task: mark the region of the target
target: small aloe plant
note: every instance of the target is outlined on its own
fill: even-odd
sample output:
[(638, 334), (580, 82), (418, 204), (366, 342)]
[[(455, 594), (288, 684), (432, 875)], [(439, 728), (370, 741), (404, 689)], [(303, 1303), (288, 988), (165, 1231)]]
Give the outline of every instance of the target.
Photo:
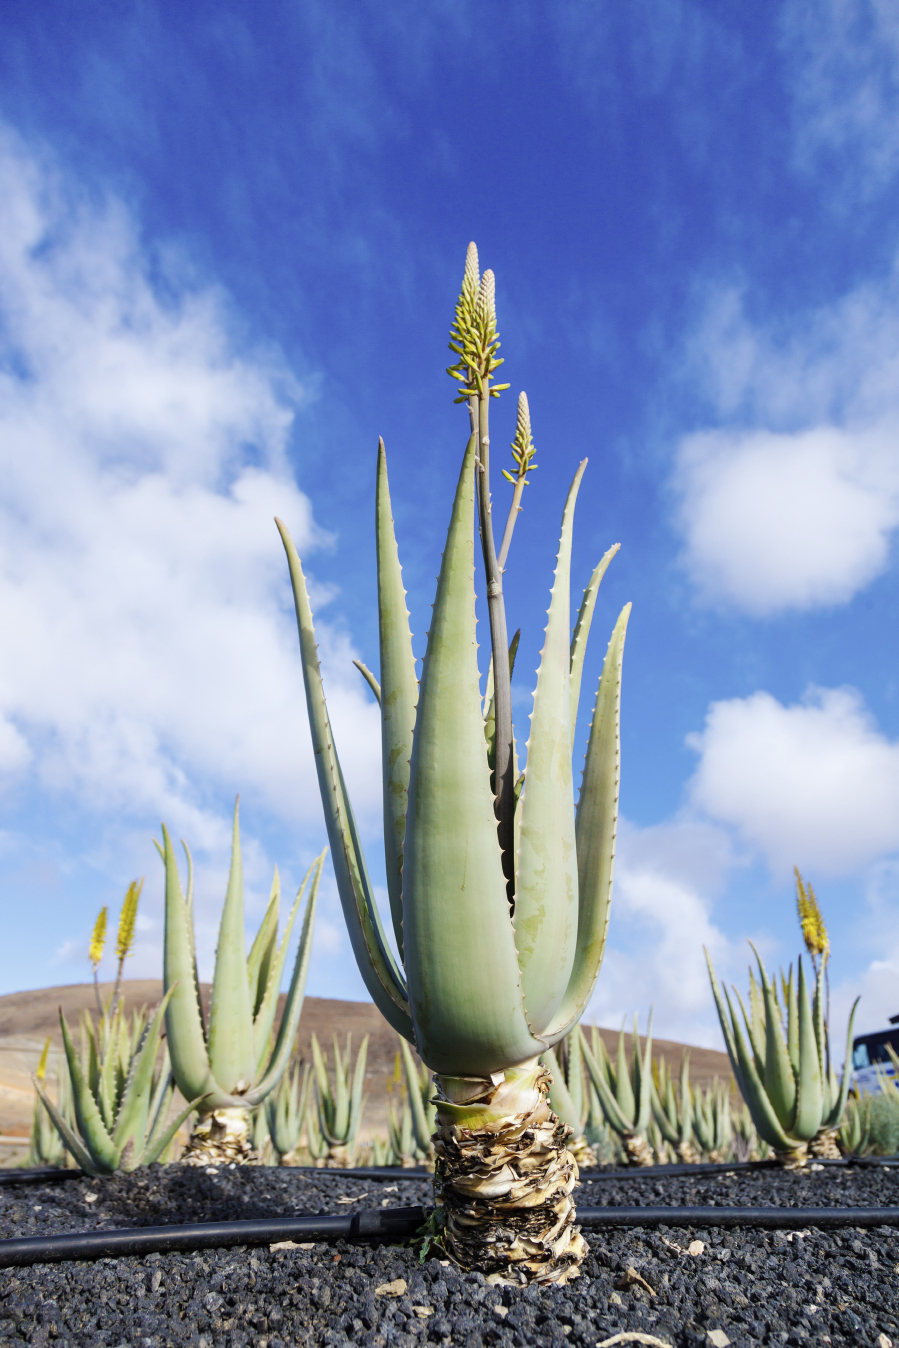
[(694, 1095), (693, 1123), (696, 1139), (705, 1158), (711, 1163), (723, 1163), (730, 1159), (733, 1142), (733, 1125), (731, 1113), (730, 1087), (716, 1078), (708, 1088), (697, 1088)]
[(631, 1063), (629, 1068), (625, 1048), (623, 1027), (619, 1035), (616, 1066), (612, 1063), (599, 1034), (594, 1036), (593, 1051), (582, 1045), (583, 1054), (591, 1080), (608, 1124), (617, 1133), (629, 1165), (648, 1166), (654, 1163), (653, 1151), (647, 1136), (650, 1122), (653, 1089), (652, 1062), (651, 1017), (642, 1057), (635, 1017), (632, 1041)]
[[(28, 1155), (28, 1164), (35, 1167), (52, 1166), (61, 1167), (65, 1165), (68, 1153), (50, 1114), (40, 1097), (36, 1095), (34, 1105)], [(56, 1069), (57, 1091), (56, 1106), (62, 1118), (72, 1127), (74, 1121), (71, 1100), (71, 1092), (67, 1068), (60, 1066)], [(46, 1082), (51, 1036), (47, 1036), (35, 1073), (35, 1078), (46, 1091)]]
[(327, 1057), (322, 1051), (314, 1033), (311, 1041), (315, 1082), (319, 1132), (327, 1145), (325, 1163), (328, 1167), (345, 1168), (354, 1166), (360, 1126), (365, 1102), (363, 1096), (369, 1036), (364, 1037), (358, 1052), (354, 1070), (351, 1071), (351, 1036), (347, 1035), (346, 1051), (342, 1054), (335, 1035), (333, 1041), (334, 1063), (333, 1084), (328, 1070)]
[[(523, 770), (519, 769), (512, 721), (511, 678), (503, 578), (524, 487), (535, 467), (529, 401), (520, 397), (513, 451), (513, 499), (497, 550), (490, 485), (490, 406), (505, 386), (493, 381), (500, 361), (493, 272), (480, 273), (476, 247), (471, 244), (451, 332), (457, 399), (468, 410), (470, 433), (457, 483), (419, 686), (392, 517), (385, 448), (378, 442), (375, 507), (381, 678), (369, 677), (381, 707), (384, 836), (389, 903), (398, 960), (383, 930), (335, 746), (321, 679), (312, 614), (302, 565), (285, 526), (278, 521), (293, 585), (309, 723), (336, 879), (354, 954), (371, 997), (394, 1029), (412, 1044), (436, 1077), (435, 1184), (445, 1247), (458, 1264), (517, 1282), (567, 1282), (586, 1253), (571, 1198), (578, 1167), (565, 1146), (567, 1131), (548, 1106), (549, 1073), (539, 1059), (577, 1024), (590, 999), (602, 960), (608, 927), (617, 819), (621, 665), (630, 604), (621, 612), (609, 644), (593, 713), (580, 796), (576, 805), (572, 759), (585, 650), (601, 579), (618, 546), (611, 547), (593, 572), (572, 634), (570, 570), (575, 503), (586, 463), (579, 466), (566, 501)], [(483, 699), (478, 664), (474, 566), (476, 510), (490, 633), (492, 688)]]
[(773, 1149), (776, 1159), (789, 1169), (806, 1166), (809, 1154), (829, 1157), (837, 1150), (834, 1137), (842, 1122), (851, 1078), (851, 1048), (856, 999), (849, 1018), (843, 1077), (838, 1081), (832, 1060), (825, 1022), (823, 965), (819, 965), (811, 998), (801, 956), (796, 977), (791, 966), (788, 977), (782, 976), (781, 999), (757, 954), (759, 982), (750, 968), (749, 1012), (734, 988), (739, 1014), (728, 990), (721, 988), (706, 951), (712, 989), (732, 1069), (759, 1136)]
[(582, 1030), (577, 1024), (559, 1047), (564, 1053), (550, 1049), (542, 1056), (542, 1060), (551, 1073), (552, 1079), (549, 1090), (549, 1101), (554, 1112), (571, 1130), (572, 1136), (568, 1139), (567, 1146), (581, 1168), (595, 1166), (597, 1162), (596, 1152), (589, 1144), (585, 1135), (589, 1119), (591, 1103), (591, 1091), (585, 1068), (582, 1047)]
[(309, 1063), (301, 1066), (298, 1062), (293, 1068), (286, 1071), (279, 1084), (265, 1102), (269, 1133), (279, 1165), (288, 1166), (298, 1164), (297, 1155), (312, 1096), (313, 1075)]
[[(163, 823), (163, 845), (156, 844), (165, 865), (164, 986), (167, 994), (166, 1029), (175, 1081), (185, 1099), (202, 1098), (202, 1106), (182, 1162), (200, 1165), (253, 1160), (250, 1112), (276, 1088), (288, 1064), (299, 1021), (310, 957), (315, 909), (325, 852), (309, 867), (287, 920), (283, 938), (278, 942), (280, 882), (276, 868), (268, 907), (248, 956), (244, 928), (244, 894), (238, 811), (235, 806), (230, 877), (219, 932), (208, 1027), (200, 999), (193, 930), (193, 865), (186, 843), (188, 879), (186, 896), (182, 888), (174, 847)], [(308, 888), (309, 894), (285, 1006), (278, 1031), (274, 1033), (280, 987), (299, 906)]]
[(145, 1016), (137, 1015), (131, 1026), (119, 1005), (96, 1032), (88, 1014), (83, 1017), (80, 1053), (75, 1047), (63, 1012), (59, 1014), (72, 1093), (74, 1118), (70, 1123), (62, 1109), (52, 1102), (37, 1077), (34, 1086), (69, 1153), (85, 1173), (94, 1176), (132, 1170), (158, 1160), (166, 1151), (182, 1123), (200, 1102), (195, 1097), (171, 1124), (167, 1119), (174, 1091), (166, 1047), (157, 1065), (164, 1017), (169, 998), (165, 997), (148, 1023)]
[(663, 1057), (658, 1061), (657, 1078), (653, 1077), (652, 1098), (652, 1111), (657, 1126), (666, 1143), (673, 1148), (678, 1160), (683, 1163), (692, 1164), (699, 1162), (701, 1158), (694, 1145), (693, 1130), (694, 1098), (690, 1083), (689, 1054), (685, 1052), (681, 1065), (679, 1094), (675, 1087), (672, 1074)]

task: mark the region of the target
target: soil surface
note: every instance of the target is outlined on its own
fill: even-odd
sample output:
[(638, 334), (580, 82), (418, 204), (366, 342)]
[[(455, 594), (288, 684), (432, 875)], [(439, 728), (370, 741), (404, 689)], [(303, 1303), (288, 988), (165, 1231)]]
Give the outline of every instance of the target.
[[(0, 1270), (0, 1343), (158, 1347), (185, 1343), (202, 1348), (281, 1348), (294, 1344), (410, 1348), (418, 1343), (467, 1348), (593, 1347), (626, 1332), (652, 1336), (641, 1341), (706, 1348), (763, 1344), (899, 1345), (899, 1206), (895, 1227), (777, 1232), (755, 1229), (633, 1228), (592, 1233), (582, 1276), (565, 1289), (517, 1290), (487, 1286), (482, 1275), (462, 1276), (435, 1257), (422, 1263), (413, 1245), (324, 1244), (280, 1250), (245, 1248)], [(50, 1185), (0, 1185), (0, 1237), (202, 1220), (228, 1220), (430, 1203), (430, 1183), (420, 1179), (380, 1182), (262, 1167), (245, 1167), (209, 1173), (172, 1165), (96, 1181), (82, 1177)], [(866, 1206), (899, 1204), (899, 1164), (868, 1169), (829, 1167), (797, 1174), (768, 1169), (725, 1175), (610, 1177), (583, 1183), (577, 1197), (583, 1205)]]

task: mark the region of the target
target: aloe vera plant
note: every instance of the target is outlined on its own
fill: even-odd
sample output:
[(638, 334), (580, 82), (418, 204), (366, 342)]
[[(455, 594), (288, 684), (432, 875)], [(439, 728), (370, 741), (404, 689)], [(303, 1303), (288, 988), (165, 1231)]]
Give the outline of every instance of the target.
[(637, 1020), (635, 1016), (630, 1066), (625, 1051), (623, 1027), (619, 1035), (616, 1064), (613, 1065), (600, 1035), (594, 1033), (592, 1050), (583, 1042), (582, 1049), (586, 1066), (608, 1124), (618, 1135), (628, 1163), (637, 1166), (648, 1166), (654, 1163), (653, 1150), (648, 1140), (653, 1094), (651, 1016), (642, 1056), (637, 1029)]
[(730, 1159), (733, 1137), (733, 1129), (730, 1105), (730, 1087), (716, 1079), (710, 1087), (696, 1089), (694, 1096), (693, 1123), (695, 1135), (702, 1153), (709, 1162), (722, 1163)]
[[(234, 814), (231, 867), (218, 938), (208, 1027), (201, 1004), (195, 954), (193, 920), (193, 867), (189, 849), (183, 844), (188, 864), (187, 894), (182, 888), (174, 847), (166, 826), (162, 825), (163, 845), (156, 844), (165, 865), (164, 987), (169, 997), (166, 1013), (167, 1037), (175, 1081), (185, 1099), (203, 1098), (202, 1106), (182, 1162), (200, 1165), (243, 1162), (253, 1159), (250, 1112), (264, 1101), (279, 1082), (289, 1062), (300, 1017), (310, 956), (316, 902), (325, 852), (310, 865), (288, 917), (282, 940), (278, 942), (280, 882), (276, 867), (268, 907), (248, 956), (245, 943), (243, 873), (237, 805)], [(308, 897), (286, 1002), (278, 1030), (274, 1030), (281, 981), (300, 904), (308, 889)]]
[(345, 1168), (354, 1166), (360, 1125), (364, 1106), (363, 1095), (369, 1037), (365, 1035), (358, 1051), (355, 1067), (352, 1071), (351, 1036), (347, 1036), (346, 1050), (342, 1054), (335, 1035), (333, 1041), (334, 1066), (333, 1081), (328, 1069), (327, 1056), (322, 1051), (314, 1033), (311, 1039), (319, 1131), (328, 1146), (324, 1162), (328, 1167)]
[(567, 1145), (580, 1167), (591, 1167), (597, 1164), (596, 1151), (590, 1146), (585, 1134), (590, 1112), (591, 1093), (583, 1058), (581, 1027), (576, 1025), (558, 1047), (559, 1052), (549, 1048), (541, 1058), (552, 1077), (549, 1089), (549, 1101), (554, 1113), (572, 1130)]
[[(618, 802), (620, 678), (628, 604), (615, 625), (599, 682), (579, 800), (575, 807), (572, 754), (585, 650), (600, 580), (618, 545), (609, 549), (590, 579), (572, 636), (570, 625), (570, 566), (575, 502), (585, 466), (580, 464), (567, 497), (523, 771), (515, 763), (503, 573), (522, 490), (513, 499), (499, 554), (495, 544), (490, 486), (490, 404), (503, 387), (493, 381), (499, 358), (493, 273), (480, 274), (476, 247), (470, 246), (452, 331), (459, 402), (468, 407), (471, 434), (461, 463), (419, 686), (394, 531), (384, 446), (379, 442), (375, 511), (380, 641), (380, 693), (385, 847), (390, 912), (399, 960), (394, 957), (382, 926), (337, 754), (322, 687), (311, 608), (302, 566), (286, 528), (278, 521), (293, 584), (308, 713), (335, 874), (354, 953), (370, 995), (392, 1027), (412, 1044), (435, 1077), (437, 1105), (435, 1190), (443, 1223), (441, 1239), (456, 1262), (518, 1281), (562, 1281), (574, 1275), (587, 1247), (574, 1225), (575, 1162), (565, 1148), (566, 1129), (548, 1106), (549, 1074), (539, 1057), (566, 1036), (585, 1011), (603, 958), (609, 915)], [(485, 576), (493, 676), (492, 697), (482, 700), (477, 652), (474, 571), (476, 509)], [(534, 468), (529, 407), (521, 398), (513, 447), (516, 489)]]
[(809, 1154), (830, 1157), (836, 1149), (834, 1138), (844, 1114), (851, 1076), (851, 1048), (856, 999), (849, 1018), (843, 1078), (837, 1081), (825, 1023), (823, 965), (818, 966), (813, 993), (810, 997), (801, 956), (795, 979), (792, 967), (787, 978), (782, 977), (782, 1002), (757, 953), (759, 982), (750, 969), (749, 1012), (734, 988), (739, 1015), (728, 990), (720, 987), (707, 951), (706, 955), (712, 988), (733, 1073), (760, 1137), (771, 1146), (776, 1158), (789, 1169), (806, 1166)]
[(66, 1118), (61, 1104), (53, 1104), (40, 1081), (35, 1076), (35, 1087), (65, 1146), (81, 1169), (92, 1176), (130, 1171), (161, 1158), (181, 1125), (200, 1101), (194, 1098), (172, 1123), (167, 1122), (174, 1089), (166, 1047), (159, 1053), (164, 1014), (170, 997), (165, 997), (150, 1020), (139, 1013), (130, 1024), (120, 1005), (95, 1029), (88, 1014), (83, 1016), (80, 1051), (75, 1048), (65, 1017), (59, 1012), (65, 1053), (71, 1085), (73, 1119)]
[(660, 1058), (652, 1083), (652, 1114), (663, 1138), (673, 1149), (679, 1161), (688, 1164), (698, 1163), (701, 1158), (694, 1144), (693, 1130), (694, 1108), (694, 1099), (690, 1081), (689, 1054), (685, 1052), (681, 1065), (679, 1091), (675, 1088), (673, 1076), (664, 1059)]
[(296, 1157), (312, 1096), (313, 1077), (310, 1064), (297, 1064), (285, 1072), (279, 1084), (265, 1102), (269, 1134), (279, 1164), (283, 1166), (298, 1164)]
[[(34, 1104), (28, 1154), (28, 1164), (35, 1167), (44, 1166), (63, 1167), (66, 1163), (67, 1153), (62, 1139), (51, 1116), (38, 1094)], [(69, 1077), (66, 1067), (59, 1065), (56, 1072), (57, 1088), (56, 1106), (62, 1118), (72, 1127), (73, 1121)], [(45, 1090), (51, 1039), (48, 1035), (35, 1072), (35, 1078)]]

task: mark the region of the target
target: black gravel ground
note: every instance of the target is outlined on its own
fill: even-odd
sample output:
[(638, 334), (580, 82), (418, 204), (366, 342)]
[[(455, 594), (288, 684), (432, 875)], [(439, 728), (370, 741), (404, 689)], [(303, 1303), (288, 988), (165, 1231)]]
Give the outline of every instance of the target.
[[(488, 1287), (481, 1275), (462, 1276), (435, 1258), (422, 1263), (412, 1245), (322, 1244), (279, 1250), (245, 1248), (0, 1270), (0, 1344), (75, 1345), (146, 1348), (188, 1344), (201, 1348), (250, 1348), (357, 1344), (380, 1348), (408, 1348), (415, 1344), (460, 1348), (500, 1345), (590, 1348), (625, 1332), (643, 1334), (643, 1341), (707, 1348), (761, 1344), (899, 1345), (899, 1206), (896, 1227), (779, 1233), (756, 1229), (631, 1228), (593, 1233), (581, 1277), (566, 1289), (522, 1290)], [(223, 1170), (215, 1174), (173, 1166), (103, 1179), (0, 1188), (0, 1238), (180, 1222), (333, 1212), (430, 1202), (430, 1185), (420, 1180), (383, 1183), (254, 1167)], [(896, 1205), (899, 1201), (899, 1166), (871, 1170), (830, 1167), (796, 1175), (767, 1170), (732, 1175), (611, 1179), (583, 1184), (577, 1195), (583, 1205), (669, 1204), (776, 1206)]]

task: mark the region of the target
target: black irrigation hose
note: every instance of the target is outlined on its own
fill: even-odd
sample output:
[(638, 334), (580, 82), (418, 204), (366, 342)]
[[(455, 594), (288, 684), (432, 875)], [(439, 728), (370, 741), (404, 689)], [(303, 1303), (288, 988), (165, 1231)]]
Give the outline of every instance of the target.
[[(70, 1260), (86, 1260), (238, 1246), (263, 1245), (284, 1241), (307, 1242), (383, 1238), (395, 1240), (412, 1237), (421, 1229), (427, 1214), (422, 1206), (358, 1212), (352, 1215), (300, 1215), (290, 1218), (175, 1225), (0, 1240), (0, 1268)], [(612, 1227), (743, 1227), (752, 1226), (778, 1229), (843, 1226), (870, 1227), (899, 1224), (899, 1208), (873, 1207), (826, 1208), (726, 1207), (609, 1207), (582, 1207), (577, 1214), (578, 1224), (589, 1229)]]

